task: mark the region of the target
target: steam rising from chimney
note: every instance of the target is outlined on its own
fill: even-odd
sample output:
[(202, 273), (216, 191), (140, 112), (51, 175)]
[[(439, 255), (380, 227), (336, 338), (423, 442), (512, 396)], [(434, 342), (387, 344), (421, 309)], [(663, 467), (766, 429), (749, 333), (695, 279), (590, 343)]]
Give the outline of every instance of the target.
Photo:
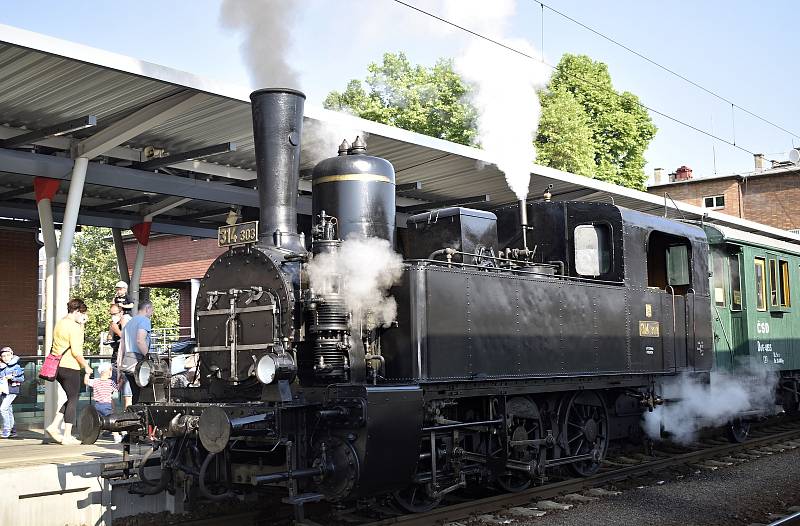
[[(337, 28), (335, 34), (338, 41), (344, 29), (354, 50), (402, 27), (402, 38), (426, 36), (452, 45), (454, 40), (464, 43), (462, 54), (455, 60), (456, 70), (474, 87), (472, 101), (479, 111), (478, 142), (504, 173), (509, 186), (520, 200), (527, 196), (531, 168), (535, 160), (533, 141), (538, 125), (540, 107), (536, 90), (544, 86), (549, 78), (549, 70), (542, 64), (475, 37), (466, 35), (449, 26), (405, 9), (390, 9), (365, 3), (359, 5), (359, 16), (356, 24), (348, 9), (335, 9), (331, 16), (331, 25)], [(243, 36), (241, 49), (255, 87), (279, 86), (299, 89), (300, 73), (292, 68), (292, 32), (307, 5), (289, 0), (223, 0), (220, 18), (223, 27), (237, 31)], [(507, 27), (516, 11), (516, 0), (439, 0), (429, 10), (441, 13), (449, 20), (534, 56), (540, 55), (528, 41), (506, 37)], [(305, 161), (317, 161), (336, 154), (336, 147), (343, 138), (364, 134), (348, 125), (329, 125), (307, 128), (306, 135), (310, 141), (304, 146)], [(323, 32), (316, 36), (322, 41), (333, 36)]]
[(291, 28), (294, 22), (293, 18), (298, 8), (298, 2), (290, 1), (248, 0), (223, 0), (220, 13), (220, 21), (223, 27), (241, 32), (244, 36), (241, 47), (253, 83), (257, 88), (270, 87), (282, 87), (300, 89), (299, 76), (286, 60), (291, 44)]
[[(536, 158), (536, 153), (533, 144), (540, 116), (540, 105), (536, 91), (544, 87), (549, 78), (549, 69), (542, 64), (481, 39), (472, 39), (463, 52), (455, 61), (456, 70), (474, 86), (472, 100), (479, 113), (478, 124), (478, 139), (482, 148), (491, 154), (500, 170), (504, 172), (507, 183), (519, 200), (527, 196), (531, 170)], [(532, 56), (540, 55), (527, 40), (504, 38), (506, 25), (515, 12), (515, 0), (506, 0), (488, 3), (477, 0), (447, 2), (448, 16), (471, 29), (475, 29), (506, 45)]]

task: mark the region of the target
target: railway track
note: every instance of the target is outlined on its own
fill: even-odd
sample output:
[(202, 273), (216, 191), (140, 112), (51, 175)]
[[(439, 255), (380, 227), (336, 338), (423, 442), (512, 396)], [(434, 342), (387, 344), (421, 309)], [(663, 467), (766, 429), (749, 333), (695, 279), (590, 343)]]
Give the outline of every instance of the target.
[[(631, 481), (683, 466), (692, 466), (692, 470), (728, 466), (732, 462), (716, 460), (740, 454), (743, 459), (775, 453), (783, 449), (800, 447), (800, 418), (795, 417), (766, 422), (752, 429), (750, 438), (742, 443), (723, 442), (715, 437), (706, 439), (690, 447), (662, 444), (648, 454), (627, 452), (609, 457), (600, 472), (589, 477), (555, 481), (517, 493), (508, 493), (442, 506), (426, 513), (391, 516), (376, 520), (357, 515), (338, 516), (330, 506), (320, 503), (317, 508), (308, 510), (309, 524), (327, 525), (359, 524), (363, 526), (386, 526), (390, 525), (425, 526), (461, 521), (478, 516), (500, 513), (511, 508), (526, 507), (533, 510), (540, 501), (578, 494), (604, 486)], [(293, 523), (291, 508), (279, 505), (272, 512), (266, 512), (262, 509), (176, 521), (168, 524), (188, 526), (220, 526), (233, 524), (237, 526), (288, 526)], [(140, 526), (150, 524), (146, 521), (135, 523)], [(783, 443), (792, 444), (774, 448)]]
[[(800, 447), (800, 442), (791, 442), (800, 439), (800, 419), (782, 419), (776, 423), (754, 428), (749, 439), (742, 443), (723, 443), (719, 440), (709, 439), (693, 446), (691, 450), (676, 452), (676, 448), (667, 448), (671, 453), (655, 450), (652, 455), (639, 455), (636, 460), (623, 456), (611, 458), (600, 472), (589, 477), (557, 481), (516, 493), (496, 495), (486, 498), (439, 507), (427, 513), (404, 515), (363, 523), (366, 526), (381, 526), (399, 524), (406, 526), (427, 526), (465, 520), (471, 517), (501, 512), (506, 509), (527, 506), (531, 509), (539, 501), (575, 494), (596, 488), (661, 472), (673, 468), (688, 465), (709, 468), (728, 466), (732, 462), (721, 462), (717, 459), (739, 454), (755, 457), (778, 452), (778, 450), (760, 449), (787, 442), (791, 444), (785, 447)], [(748, 450), (754, 454), (747, 455)]]

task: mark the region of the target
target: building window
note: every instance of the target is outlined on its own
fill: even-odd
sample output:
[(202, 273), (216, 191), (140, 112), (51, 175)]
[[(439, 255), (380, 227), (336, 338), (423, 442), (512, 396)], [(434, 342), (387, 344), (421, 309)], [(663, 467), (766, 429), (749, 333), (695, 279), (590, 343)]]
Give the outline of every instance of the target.
[(756, 303), (757, 311), (766, 311), (766, 297), (765, 260), (762, 258), (755, 258), (754, 262), (755, 266)]
[(703, 207), (706, 208), (713, 209), (724, 208), (725, 204), (724, 195), (718, 195), (716, 196), (708, 196), (703, 198)]
[(610, 268), (610, 229), (608, 225), (580, 225), (575, 228), (574, 235), (575, 263), (575, 271), (582, 276), (599, 276), (608, 272)]

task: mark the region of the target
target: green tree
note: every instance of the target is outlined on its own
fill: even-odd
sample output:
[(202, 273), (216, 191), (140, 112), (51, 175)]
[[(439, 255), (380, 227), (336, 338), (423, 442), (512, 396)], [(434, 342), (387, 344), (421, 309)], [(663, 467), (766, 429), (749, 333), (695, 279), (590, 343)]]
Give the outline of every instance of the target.
[[(78, 284), (71, 289), (71, 296), (81, 298), (87, 303), (89, 319), (85, 327), (85, 348), (87, 353), (99, 353), (100, 333), (107, 330), (109, 321), (108, 309), (114, 294), (114, 285), (119, 279), (111, 230), (106, 228), (85, 227), (76, 235), (71, 256), (71, 265), (79, 274)], [(177, 289), (151, 288), (149, 297), (154, 304), (153, 327), (170, 327), (177, 326), (179, 318), (178, 303), (179, 299)]]
[(594, 155), (594, 148), (589, 120), (583, 108), (569, 91), (561, 89), (555, 89), (551, 91), (540, 90), (539, 95), (543, 110), (540, 119), (536, 143), (537, 163), (561, 170), (593, 178), (595, 172)]
[[(614, 90), (607, 66), (584, 55), (565, 54), (560, 61), (545, 91), (540, 94), (542, 113), (539, 131), (535, 142), (540, 160), (543, 164), (633, 188), (643, 189), (646, 178), (644, 171), (644, 152), (657, 131), (647, 112), (639, 103), (639, 98), (629, 92), (618, 92)], [(591, 165), (588, 161), (587, 151), (591, 156)]]
[(351, 80), (344, 92), (331, 91), (324, 101), (324, 108), (340, 111), (346, 111), (363, 118), (465, 145), (475, 145), (477, 112), (468, 101), (469, 88), (454, 70), (452, 60), (442, 58), (431, 68), (411, 64), (404, 53), (385, 53), (382, 64), (372, 63), (368, 66), (369, 74), (365, 81)]

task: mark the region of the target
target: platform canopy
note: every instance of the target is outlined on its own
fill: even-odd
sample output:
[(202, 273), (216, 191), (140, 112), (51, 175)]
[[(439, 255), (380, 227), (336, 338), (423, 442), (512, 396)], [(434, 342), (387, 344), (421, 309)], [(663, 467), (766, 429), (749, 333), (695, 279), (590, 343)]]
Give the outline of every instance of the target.
[[(0, 24), (0, 217), (37, 221), (32, 177), (43, 176), (69, 181), (73, 156), (91, 156), (78, 224), (127, 228), (141, 221), (144, 212), (172, 199), (182, 198), (179, 204), (154, 218), (152, 231), (205, 237), (214, 235), (231, 206), (257, 206), (249, 90), (124, 56)], [(483, 151), (307, 105), (303, 141), (300, 212), (309, 212), (310, 170), (319, 159), (336, 154), (334, 144), (356, 131), (367, 135), (369, 153), (389, 159), (396, 169), (398, 185), (407, 184), (399, 194), (400, 212), (410, 213), (436, 205), (463, 203), (482, 209), (516, 201), (492, 157)], [(586, 200), (603, 201), (654, 214), (678, 218), (697, 219), (800, 243), (800, 237), (785, 231), (645, 193), (537, 165), (532, 172), (529, 198), (538, 200), (549, 184), (555, 200)], [(63, 192), (53, 200), (55, 220), (59, 220), (65, 197)], [(128, 139), (107, 149), (111, 135), (122, 130)]]

